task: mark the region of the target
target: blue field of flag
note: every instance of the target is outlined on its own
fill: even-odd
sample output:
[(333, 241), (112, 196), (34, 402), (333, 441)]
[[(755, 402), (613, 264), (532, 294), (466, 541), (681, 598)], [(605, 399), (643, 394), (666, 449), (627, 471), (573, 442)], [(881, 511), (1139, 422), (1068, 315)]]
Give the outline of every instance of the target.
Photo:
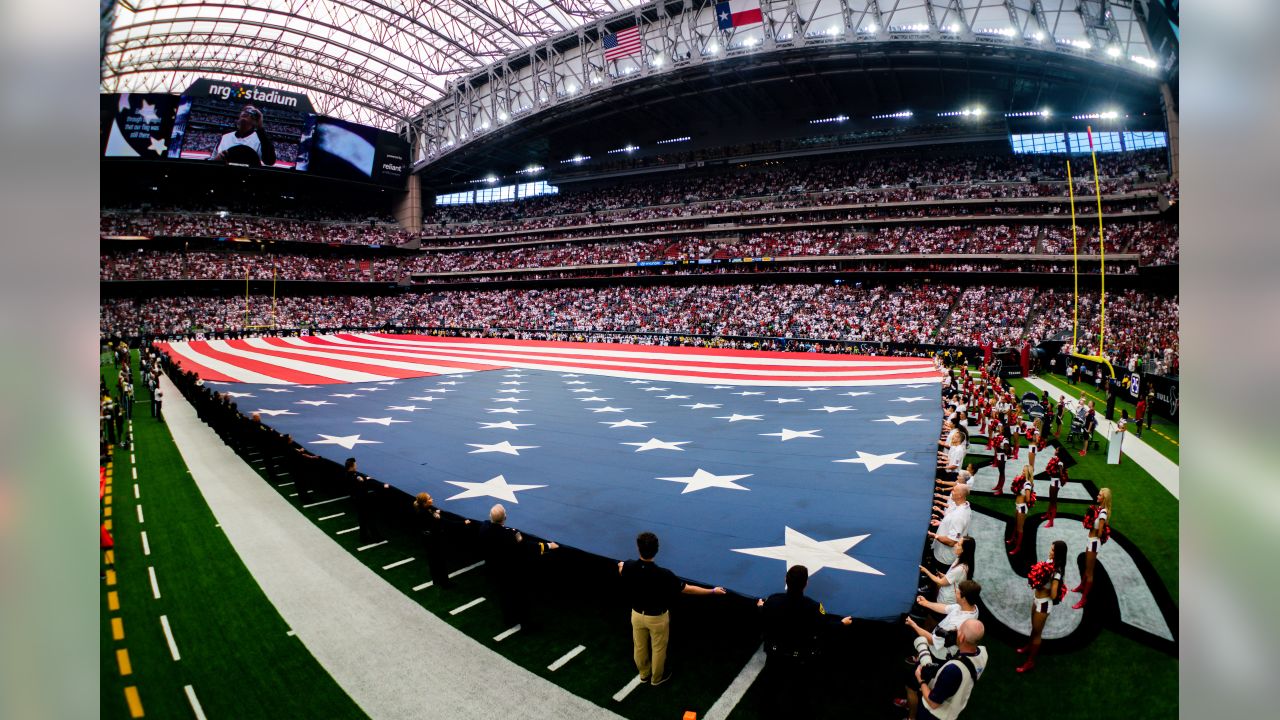
[(472, 518), (485, 518), (494, 502), (506, 505), (512, 527), (614, 560), (635, 557), (634, 536), (648, 529), (661, 537), (660, 563), (689, 580), (760, 598), (781, 589), (787, 565), (806, 564), (811, 574), (809, 592), (835, 613), (885, 620), (908, 610), (915, 595), (917, 569), (929, 517), (940, 415), (936, 383), (850, 387), (779, 387), (694, 384), (524, 369), (321, 386), (228, 384), (243, 414), (261, 413), (263, 422), (291, 435), (311, 451), (338, 462), (356, 456), (363, 471), (410, 494), (428, 490), (442, 508)]

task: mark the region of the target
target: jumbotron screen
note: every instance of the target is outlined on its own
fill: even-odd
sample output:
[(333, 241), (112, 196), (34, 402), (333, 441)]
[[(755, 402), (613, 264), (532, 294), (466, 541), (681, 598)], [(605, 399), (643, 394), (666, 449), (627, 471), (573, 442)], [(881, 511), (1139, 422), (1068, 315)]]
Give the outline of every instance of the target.
[(409, 144), (397, 134), (316, 114), (306, 95), (257, 86), (201, 79), (197, 81), (180, 96), (155, 93), (104, 94), (101, 98), (101, 150), (104, 157), (126, 157), (207, 162), (246, 167), (297, 170), (319, 175), (403, 187), (409, 168)]

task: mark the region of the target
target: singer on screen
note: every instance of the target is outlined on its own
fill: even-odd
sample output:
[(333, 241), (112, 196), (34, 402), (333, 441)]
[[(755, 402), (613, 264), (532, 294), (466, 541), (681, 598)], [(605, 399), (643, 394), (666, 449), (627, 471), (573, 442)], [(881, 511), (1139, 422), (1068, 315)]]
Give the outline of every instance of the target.
[(224, 134), (221, 138), (212, 159), (219, 162), (259, 166), (272, 166), (277, 161), (274, 146), (264, 127), (264, 117), (262, 111), (252, 105), (245, 105), (237, 118), (235, 130)]

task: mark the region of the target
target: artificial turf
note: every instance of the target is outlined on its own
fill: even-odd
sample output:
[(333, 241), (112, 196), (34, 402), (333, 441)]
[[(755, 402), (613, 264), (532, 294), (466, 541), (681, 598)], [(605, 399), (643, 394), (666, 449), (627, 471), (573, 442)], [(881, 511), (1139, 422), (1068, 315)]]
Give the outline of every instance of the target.
[[(1153, 420), (1152, 429), (1143, 429), (1142, 440), (1175, 463), (1179, 462), (1180, 448), (1179, 425), (1157, 414)], [(1074, 385), (1067, 383), (1064, 377), (1050, 373), (1044, 373), (1036, 376), (1052, 385), (1060, 391), (1052, 395), (1063, 394), (1070, 399), (1078, 399), (1082, 391), (1089, 398), (1095, 401), (1099, 410), (1105, 408), (1106, 402), (1105, 395), (1095, 389), (1090, 383), (1084, 382)], [(1135, 417), (1136, 407), (1134, 403), (1123, 399), (1117, 399), (1115, 418), (1119, 418), (1121, 410), (1128, 410), (1130, 419)], [(1020, 390), (1030, 389), (1040, 394), (1041, 390), (1027, 383), (1025, 389), (1019, 386)], [(1021, 380), (1015, 379), (1015, 385)]]
[[(191, 685), (207, 718), (366, 718), (362, 712), (295, 637), (287, 636), (288, 627), (233, 550), (188, 472), (164, 425), (150, 416), (148, 393), (137, 383), (132, 448), (114, 447), (111, 514), (116, 585), (109, 588), (103, 580), (101, 599), (101, 715), (105, 718), (131, 718), (124, 688), (136, 686), (144, 717), (181, 718), (194, 716), (183, 686)], [(181, 660), (173, 660), (159, 620), (167, 617)], [(127, 649), (132, 674), (121, 676), (116, 650)], [(148, 568), (154, 568), (161, 597), (154, 599)], [(112, 618), (120, 618), (124, 639), (113, 639)], [(108, 609), (108, 591), (118, 592), (119, 611)], [(109, 365), (103, 372), (110, 387), (115, 387), (115, 368)], [(131, 456), (136, 458), (138, 498), (134, 497)], [(146, 531), (150, 555), (144, 554), (141, 533)], [(136, 506), (144, 507), (141, 524)]]
[[(165, 428), (150, 418), (143, 390), (134, 416), (140, 487), (148, 525), (136, 525), (128, 451), (116, 451), (115, 513), (121, 611), (103, 614), (102, 705), (105, 717), (128, 717), (122, 687), (136, 684), (149, 717), (189, 717), (183, 685), (193, 684), (208, 717), (365, 717), (288, 630), (238, 559), (188, 475)], [(493, 638), (506, 628), (482, 566), (458, 575), (453, 588), (412, 589), (431, 578), (419, 542), (409, 529), (407, 496), (396, 500), (381, 527), (389, 542), (360, 552), (359, 532), (335, 533), (357, 525), (355, 507), (348, 499), (303, 509), (294, 486), (272, 486), (333, 539), (394, 586), (470, 637), (564, 688), (629, 718), (680, 718), (689, 709), (703, 716), (759, 646), (759, 621), (751, 599), (682, 597), (673, 609), (669, 666), (675, 679), (659, 688), (639, 687), (620, 703), (611, 699), (633, 676), (628, 611), (618, 592), (614, 563), (563, 548), (537, 560), (527, 586), (533, 624), (500, 643)], [(1127, 717), (1169, 717), (1177, 712), (1177, 658), (1106, 627), (1081, 648), (1068, 651), (1046, 644), (1038, 669), (1028, 677), (1014, 674), (1016, 637), (994, 632), (986, 642), (992, 660), (965, 716), (1000, 719), (1025, 716), (1027, 697), (1055, 697), (1065, 701), (1036, 704), (1038, 717), (1112, 716), (1122, 707)], [(907, 640), (900, 627), (870, 622), (836, 630), (810, 689), (808, 717), (899, 717), (888, 701), (898, 692)], [(1177, 500), (1134, 463), (1106, 466), (1104, 451), (1095, 450), (1072, 467), (1072, 478), (1114, 488), (1116, 495), (1116, 529), (1140, 547), (1177, 601)], [(735, 720), (765, 718), (763, 682), (754, 684), (730, 716)], [(451, 544), (451, 566), (463, 569), (478, 560), (464, 528)], [(167, 613), (182, 654), (181, 662), (172, 661), (157, 619)], [(123, 682), (116, 668), (114, 648), (129, 646), (135, 674)], [(1008, 500), (982, 497), (973, 503), (1012, 518)], [(554, 673), (546, 666), (579, 644), (587, 650)], [(164, 596), (152, 600), (146, 565), (155, 566)], [(127, 639), (113, 642), (108, 616), (123, 618)], [(153, 556), (142, 558), (137, 530), (147, 528)], [(488, 600), (455, 616), (448, 612), (482, 595)], [(408, 557), (416, 560), (389, 570), (382, 567)], [(1031, 387), (1015, 379), (1019, 393)]]

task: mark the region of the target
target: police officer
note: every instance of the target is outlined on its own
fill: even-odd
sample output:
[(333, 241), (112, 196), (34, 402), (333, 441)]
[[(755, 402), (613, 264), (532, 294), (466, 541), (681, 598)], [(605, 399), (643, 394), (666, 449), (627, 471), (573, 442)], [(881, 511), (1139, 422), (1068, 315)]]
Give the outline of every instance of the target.
[(828, 616), (821, 603), (804, 595), (809, 573), (804, 565), (795, 565), (788, 569), (786, 576), (786, 593), (778, 593), (757, 602), (763, 613), (764, 645), (767, 660), (765, 670), (767, 680), (769, 716), (794, 718), (812, 714), (805, 704), (812, 695), (805, 686), (814, 675), (813, 663), (818, 654), (823, 629), (834, 624), (850, 625), (853, 618)]

